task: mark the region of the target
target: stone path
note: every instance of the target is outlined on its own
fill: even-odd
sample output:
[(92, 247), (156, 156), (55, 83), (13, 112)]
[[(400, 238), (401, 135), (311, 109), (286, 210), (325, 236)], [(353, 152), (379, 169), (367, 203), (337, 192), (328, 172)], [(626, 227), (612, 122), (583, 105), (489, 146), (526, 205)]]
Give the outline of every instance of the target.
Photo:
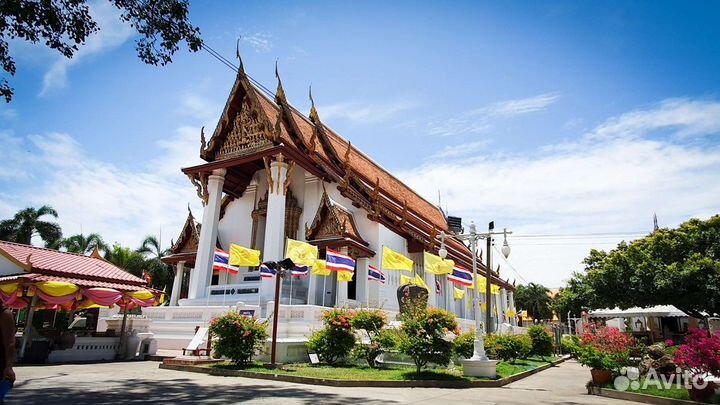
[(21, 405), (40, 404), (44, 405), (125, 404), (296, 404), (348, 405), (375, 404), (443, 404), (451, 405), (474, 404), (623, 404), (630, 405), (635, 403), (587, 395), (584, 385), (589, 377), (589, 371), (574, 362), (567, 362), (501, 388), (451, 389), (427, 388), (337, 388), (231, 377), (221, 377), (159, 369), (156, 362), (128, 362), (117, 363), (20, 367), (16, 369), (18, 381), (6, 403)]

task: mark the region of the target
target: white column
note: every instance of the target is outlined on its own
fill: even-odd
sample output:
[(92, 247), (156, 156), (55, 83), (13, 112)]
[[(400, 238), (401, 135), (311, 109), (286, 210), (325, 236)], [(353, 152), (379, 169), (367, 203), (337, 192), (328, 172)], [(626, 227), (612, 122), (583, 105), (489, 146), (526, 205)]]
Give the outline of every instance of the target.
[(428, 297), (428, 307), (438, 307), (438, 296), (436, 292), (435, 277), (436, 277), (433, 273), (425, 272), (423, 277), (425, 282), (430, 289)]
[(356, 299), (360, 302), (363, 307), (368, 307), (369, 296), (368, 287), (369, 287), (368, 276), (369, 258), (357, 258), (356, 275)]
[[(336, 282), (336, 306), (342, 306), (347, 302), (348, 298), (348, 282), (339, 281), (339, 277)], [(348, 255), (348, 247), (342, 247), (338, 250), (342, 253)]]
[(442, 282), (443, 286), (444, 300), (444, 306), (447, 311), (451, 312), (455, 312), (453, 304), (454, 302), (454, 285), (448, 280), (447, 275), (442, 276), (443, 280)]
[(175, 275), (171, 295), (169, 303), (170, 306), (178, 306), (178, 300), (182, 286), (182, 280), (184, 271), (184, 267), (185, 261), (180, 261), (176, 263)]
[[(509, 308), (514, 309), (515, 309), (514, 296), (514, 292), (509, 290), (508, 294)], [(510, 318), (510, 324), (514, 326), (517, 326), (517, 316), (514, 316)]]
[(499, 330), (499, 323), (501, 322), (502, 318), (502, 313), (500, 312), (502, 308), (501, 302), (501, 298), (500, 294), (493, 294), (494, 304), (496, 309), (493, 313), (496, 319), (496, 325), (493, 329), (497, 331)]
[(210, 285), (212, 277), (212, 266), (218, 231), (218, 227), (224, 178), (226, 171), (225, 169), (217, 169), (212, 172), (208, 179), (208, 191), (209, 195), (208, 202), (203, 211), (202, 224), (194, 270), (191, 275), (188, 298), (192, 299), (205, 298), (207, 294), (207, 287)]
[[(268, 198), (263, 255), (263, 261), (279, 261), (284, 259), (285, 235), (284, 236), (285, 224), (285, 207), (286, 199), (284, 187), (284, 183), (286, 179), (288, 165), (282, 161), (273, 161), (270, 166), (270, 176), (266, 176), (272, 179), (272, 184), (268, 184)], [(262, 301), (270, 301), (274, 299), (274, 290), (275, 282), (274, 278), (262, 278), (260, 292)]]
[(507, 318), (507, 291), (505, 288), (501, 288), (500, 292), (501, 310), (500, 315), (501, 319), (508, 323), (510, 322)]
[[(302, 239), (304, 239), (304, 228), (306, 224), (309, 227), (312, 223), (317, 212), (322, 194), (321, 185), (321, 179), (305, 171), (304, 182), (304, 186), (303, 209), (301, 222), (299, 228), (302, 235)], [(321, 276), (309, 274), (308, 297), (307, 303), (310, 305), (322, 305), (322, 301), (317, 299), (317, 291), (323, 288), (322, 284), (325, 280), (326, 276)]]

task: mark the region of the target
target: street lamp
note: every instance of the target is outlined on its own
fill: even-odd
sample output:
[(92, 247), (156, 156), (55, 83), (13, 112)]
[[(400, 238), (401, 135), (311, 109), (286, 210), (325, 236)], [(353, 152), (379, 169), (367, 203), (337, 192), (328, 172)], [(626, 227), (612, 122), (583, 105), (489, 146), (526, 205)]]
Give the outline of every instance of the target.
[(488, 233), (477, 233), (475, 223), (471, 222), (468, 234), (462, 234), (448, 235), (441, 231), (440, 236), (441, 245), (438, 252), (439, 256), (444, 259), (447, 255), (447, 250), (445, 246), (445, 239), (450, 238), (469, 242), (472, 258), (472, 268), (474, 288), (474, 294), (473, 298), (476, 332), (476, 338), (474, 344), (474, 353), (472, 358), (463, 361), (464, 375), (469, 376), (475, 376), (495, 378), (497, 361), (488, 359), (484, 348), (483, 331), (481, 327), (480, 313), (480, 298), (479, 287), (476, 282), (478, 276), (477, 263), (477, 241), (483, 239), (487, 239), (486, 290), (486, 328), (488, 334), (492, 332), (492, 325), (490, 321), (492, 303), (491, 297), (492, 237), (500, 234), (504, 235), (504, 241), (501, 251), (506, 258), (510, 255), (510, 248), (507, 242), (507, 235), (512, 233), (505, 229), (501, 232), (493, 232), (495, 222), (490, 222)]

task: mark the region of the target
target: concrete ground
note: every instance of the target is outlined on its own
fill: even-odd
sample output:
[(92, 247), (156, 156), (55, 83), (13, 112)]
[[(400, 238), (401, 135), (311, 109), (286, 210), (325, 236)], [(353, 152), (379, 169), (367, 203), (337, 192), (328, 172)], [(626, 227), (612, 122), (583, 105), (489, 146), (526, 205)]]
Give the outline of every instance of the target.
[(233, 377), (221, 377), (159, 369), (157, 362), (142, 362), (16, 367), (18, 382), (5, 403), (22, 405), (41, 404), (45, 405), (122, 404), (185, 404), (327, 404), (432, 404), (445, 403), (454, 405), (469, 404), (481, 405), (488, 404), (631, 404), (635, 403), (587, 395), (585, 385), (590, 373), (575, 362), (570, 361), (501, 388), (450, 389), (430, 388), (343, 388), (316, 386)]

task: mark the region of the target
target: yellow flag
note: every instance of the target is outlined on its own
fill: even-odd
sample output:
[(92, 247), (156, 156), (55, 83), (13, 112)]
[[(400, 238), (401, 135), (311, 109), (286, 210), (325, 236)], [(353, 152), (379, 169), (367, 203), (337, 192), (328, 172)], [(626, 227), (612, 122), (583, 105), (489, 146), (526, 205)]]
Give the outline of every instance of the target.
[(160, 305), (164, 304), (166, 296), (166, 285), (163, 289), (158, 305)]
[(394, 251), (386, 246), (383, 247), (382, 269), (393, 270), (413, 271), (413, 261), (399, 253)]
[(425, 288), (428, 292), (432, 292), (423, 279), (420, 275), (415, 275), (414, 280), (413, 278), (413, 283), (418, 286)]
[(461, 300), (465, 298), (466, 292), (465, 290), (459, 289), (455, 287), (453, 287), (454, 291), (454, 299), (457, 300)]
[(495, 284), (491, 285), (491, 294), (494, 295), (499, 295), (500, 293), (500, 287), (497, 285), (493, 285)]
[(343, 282), (348, 282), (352, 281), (353, 276), (354, 272), (346, 271), (340, 271), (338, 272), (337, 273), (337, 280)]
[(318, 248), (308, 243), (299, 241), (292, 239), (287, 239), (286, 257), (290, 258), (296, 266), (312, 266), (318, 258)]
[(486, 303), (481, 303), (481, 305), (480, 306), (482, 311), (486, 311), (487, 305)]
[(514, 308), (509, 308), (506, 313), (508, 317), (508, 318), (512, 318), (516, 316), (517, 312)]
[(401, 286), (411, 284), (413, 284), (413, 277), (407, 276), (401, 274), (400, 277), (400, 284)]
[(425, 251), (424, 254), (424, 267), (426, 272), (433, 274), (440, 275), (447, 274), (451, 274), (454, 266), (454, 261), (446, 259), (442, 259), (441, 257)]
[(326, 261), (324, 260), (319, 260), (319, 259), (314, 262), (311, 270), (313, 275), (326, 276), (330, 275), (331, 271), (326, 268)]
[(258, 250), (251, 249), (232, 243), (230, 244), (229, 263), (232, 266), (259, 266), (261, 262), (260, 257), (261, 252)]

